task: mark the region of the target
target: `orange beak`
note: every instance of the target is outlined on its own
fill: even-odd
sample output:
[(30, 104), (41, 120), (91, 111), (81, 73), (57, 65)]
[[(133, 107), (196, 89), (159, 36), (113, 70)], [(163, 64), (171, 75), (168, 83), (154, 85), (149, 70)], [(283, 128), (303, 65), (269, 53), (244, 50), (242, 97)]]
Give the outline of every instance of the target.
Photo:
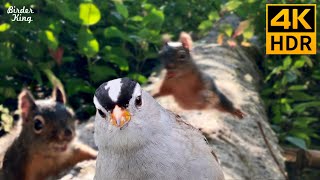
[(120, 128), (126, 124), (126, 123), (130, 121), (131, 117), (130, 113), (125, 109), (123, 109), (117, 105), (116, 105), (113, 110), (111, 114), (111, 123), (112, 125)]

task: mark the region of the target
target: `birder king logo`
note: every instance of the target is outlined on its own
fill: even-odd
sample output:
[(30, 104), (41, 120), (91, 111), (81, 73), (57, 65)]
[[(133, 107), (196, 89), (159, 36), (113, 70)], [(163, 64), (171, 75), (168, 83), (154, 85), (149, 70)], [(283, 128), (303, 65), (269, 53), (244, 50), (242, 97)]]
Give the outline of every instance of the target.
[(32, 17), (30, 15), (34, 13), (33, 9), (31, 8), (26, 8), (24, 5), (22, 8), (18, 8), (14, 6), (10, 6), (7, 10), (7, 14), (11, 14), (12, 16), (11, 22), (12, 21), (22, 21), (30, 23), (33, 21)]
[(316, 4), (266, 4), (266, 54), (316, 54)]

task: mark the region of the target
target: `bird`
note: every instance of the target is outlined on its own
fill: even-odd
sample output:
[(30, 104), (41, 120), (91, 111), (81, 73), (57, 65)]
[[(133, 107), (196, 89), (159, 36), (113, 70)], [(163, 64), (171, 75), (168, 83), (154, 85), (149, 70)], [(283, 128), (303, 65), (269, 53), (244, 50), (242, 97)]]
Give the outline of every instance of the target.
[(122, 179), (141, 180), (147, 179), (154, 180), (161, 179), (174, 180), (178, 179), (203, 180), (207, 179), (214, 180), (224, 180), (224, 175), (217, 158), (205, 138), (200, 131), (185, 121), (179, 116), (161, 106), (148, 92), (144, 91), (139, 83), (126, 77), (123, 77), (105, 82), (96, 89), (93, 100), (96, 110), (94, 139), (99, 151), (97, 158), (96, 165), (95, 180), (118, 180)]

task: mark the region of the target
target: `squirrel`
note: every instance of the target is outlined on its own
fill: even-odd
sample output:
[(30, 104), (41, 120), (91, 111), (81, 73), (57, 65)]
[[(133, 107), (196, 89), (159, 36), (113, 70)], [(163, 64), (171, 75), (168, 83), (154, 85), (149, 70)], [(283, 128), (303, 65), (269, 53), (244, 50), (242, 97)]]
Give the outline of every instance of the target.
[(167, 71), (165, 75), (164, 79), (161, 83), (159, 91), (153, 94), (154, 98), (167, 95), (173, 95), (178, 105), (185, 109), (201, 109), (214, 108), (220, 111), (229, 113), (241, 119), (244, 117), (244, 113), (240, 110), (234, 107), (233, 103), (218, 89), (213, 79), (199, 69), (193, 59), (190, 53), (192, 46), (192, 37), (187, 33), (181, 32), (179, 42), (171, 42), (166, 39), (163, 47), (159, 53), (159, 59), (164, 65)]
[(54, 177), (64, 170), (75, 165), (79, 162), (85, 160), (96, 159), (97, 153), (94, 149), (76, 140), (75, 139), (75, 116), (72, 110), (66, 106), (66, 97), (63, 91), (55, 86), (51, 99), (35, 100), (30, 92), (25, 89), (21, 92), (18, 98), (18, 106), (20, 115), (22, 122), (22, 129), (18, 137), (13, 142), (11, 146), (7, 150), (4, 157), (2, 170), (0, 172), (0, 180), (42, 180), (50, 177)]

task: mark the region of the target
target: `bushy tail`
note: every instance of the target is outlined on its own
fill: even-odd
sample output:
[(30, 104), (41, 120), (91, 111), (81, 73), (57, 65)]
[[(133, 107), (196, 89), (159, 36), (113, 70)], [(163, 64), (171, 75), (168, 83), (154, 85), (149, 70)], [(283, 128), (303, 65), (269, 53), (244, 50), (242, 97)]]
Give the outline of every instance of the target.
[(223, 94), (220, 91), (219, 94), (218, 94), (220, 102), (218, 108), (219, 110), (224, 112), (228, 112), (233, 115), (239, 118), (239, 119), (243, 119), (245, 115), (241, 110), (234, 107), (232, 102)]
[(241, 110), (237, 109), (236, 108), (234, 112), (232, 112), (232, 114), (240, 119), (243, 119), (245, 115)]

